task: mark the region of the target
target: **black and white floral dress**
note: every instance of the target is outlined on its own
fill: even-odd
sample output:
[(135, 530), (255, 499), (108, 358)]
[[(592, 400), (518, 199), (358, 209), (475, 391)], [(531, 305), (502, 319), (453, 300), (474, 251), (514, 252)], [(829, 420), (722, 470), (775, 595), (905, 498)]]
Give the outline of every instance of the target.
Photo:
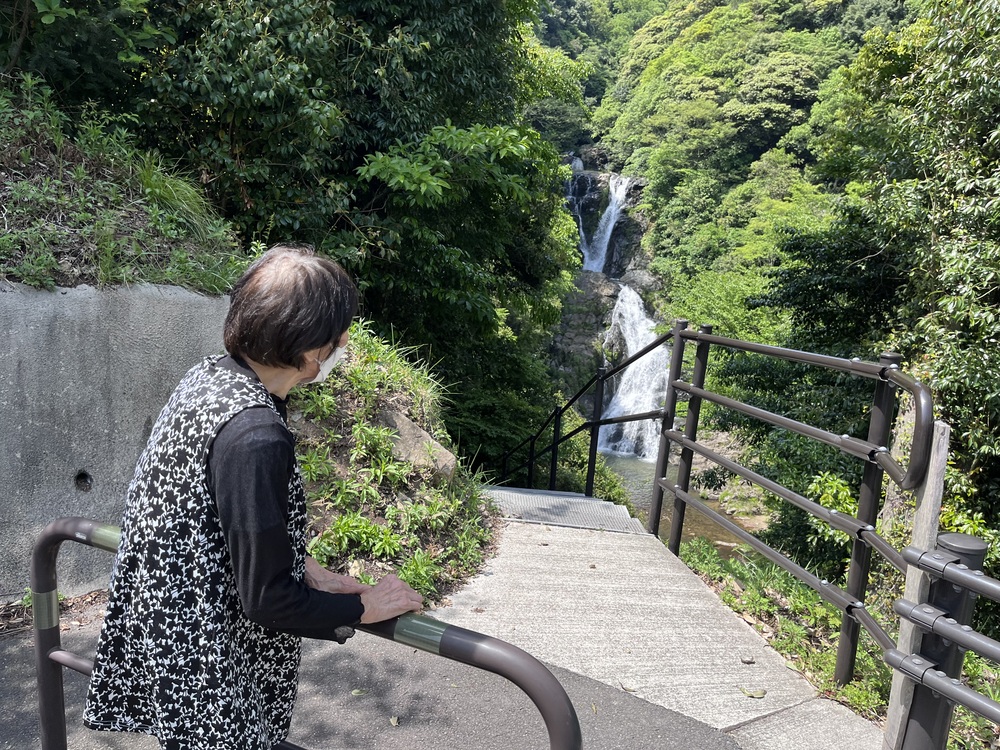
[[(222, 750), (268, 750), (287, 736), (295, 695), (300, 649), (299, 637), (262, 626), (247, 618), (237, 592), (223, 528), (206, 479), (208, 453), (214, 436), (236, 415), (248, 409), (276, 409), (269, 393), (257, 379), (218, 365), (218, 356), (196, 365), (181, 382), (158, 417), (128, 492), (122, 524), (122, 539), (112, 572), (110, 600), (98, 648), (84, 718), (85, 724), (94, 729), (148, 733), (184, 748)], [(291, 575), (301, 582), (305, 567), (306, 505), (298, 470), (294, 470), (288, 486), (287, 533), (294, 555)]]

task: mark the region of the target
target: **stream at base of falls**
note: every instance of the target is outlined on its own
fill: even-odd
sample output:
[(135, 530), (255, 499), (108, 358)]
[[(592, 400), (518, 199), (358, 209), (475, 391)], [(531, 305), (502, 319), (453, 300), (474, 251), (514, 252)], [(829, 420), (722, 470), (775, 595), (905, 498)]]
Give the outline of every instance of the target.
[[(606, 464), (619, 476), (643, 522), (647, 521), (650, 504), (655, 467), (653, 462), (642, 460), (633, 455), (626, 455), (603, 453), (603, 457)], [(741, 541), (692, 507), (688, 507), (684, 515), (683, 542), (700, 536), (708, 539), (724, 558), (731, 556)], [(665, 543), (669, 537), (673, 503), (672, 497), (665, 492), (658, 535)], [(705, 500), (705, 504), (717, 512), (724, 513), (718, 501)], [(676, 464), (669, 464), (668, 476), (676, 475)], [(731, 517), (732, 522), (739, 523), (739, 517)]]

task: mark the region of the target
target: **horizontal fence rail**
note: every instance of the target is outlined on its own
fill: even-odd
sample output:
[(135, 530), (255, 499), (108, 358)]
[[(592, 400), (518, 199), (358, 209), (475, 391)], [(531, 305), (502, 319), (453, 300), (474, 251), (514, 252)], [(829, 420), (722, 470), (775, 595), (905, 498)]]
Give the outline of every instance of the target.
[[(535, 658), (513, 645), (485, 635), (413, 613), (383, 622), (356, 626), (359, 630), (503, 676), (526, 693), (538, 709), (546, 726), (551, 750), (581, 750), (582, 738), (578, 717), (566, 692), (551, 672)], [(67, 734), (62, 668), (69, 668), (88, 676), (92, 673), (93, 661), (65, 650), (61, 647), (57, 585), (57, 557), (62, 542), (71, 541), (113, 552), (117, 550), (121, 536), (119, 527), (77, 517), (55, 519), (45, 528), (34, 546), (30, 570), (30, 586), (32, 595), (41, 742), (41, 750), (67, 750)], [(307, 750), (286, 740), (277, 746), (277, 750)]]
[[(933, 403), (930, 389), (925, 385), (901, 372), (898, 365), (898, 355), (892, 355), (897, 361), (876, 363), (817, 354), (791, 349), (720, 337), (705, 331), (696, 331), (685, 330), (680, 334), (684, 339), (718, 345), (737, 351), (743, 351), (843, 372), (853, 375), (890, 383), (907, 391), (914, 399), (914, 428), (909, 467), (904, 470), (889, 454), (884, 445), (869, 447), (874, 453), (865, 457), (880, 464), (901, 489), (910, 490), (918, 486), (922, 480), (929, 460), (933, 430)], [(853, 445), (853, 438), (844, 441)]]
[[(542, 455), (550, 457), (549, 489), (555, 489), (556, 456), (561, 443), (586, 429), (591, 438), (586, 495), (592, 495), (599, 429), (606, 425), (649, 419), (660, 420), (661, 435), (647, 529), (658, 535), (664, 495), (673, 497), (668, 547), (678, 554), (686, 509), (689, 505), (811, 588), (844, 614), (837, 654), (836, 679), (843, 684), (853, 678), (860, 628), (866, 629), (883, 653), (883, 659), (915, 685), (912, 704), (892, 750), (944, 750), (955, 702), (1000, 724), (1000, 705), (960, 682), (962, 656), (968, 649), (995, 661), (1000, 659), (1000, 644), (969, 626), (976, 595), (1000, 601), (1000, 583), (980, 571), (985, 552), (981, 540), (963, 535), (940, 535), (935, 550), (909, 547), (900, 552), (875, 531), (885, 476), (903, 491), (925, 491), (928, 482), (941, 483), (948, 443), (945, 430), (938, 474), (930, 478), (935, 426), (930, 388), (899, 370), (900, 356), (887, 351), (875, 362), (842, 358), (716, 336), (709, 325), (690, 331), (686, 320), (676, 320), (673, 329), (615, 367), (601, 369), (565, 406), (555, 410), (543, 426), (514, 450), (530, 445), (529, 457), (516, 471), (527, 468), (528, 486), (533, 488), (534, 464)], [(835, 433), (709, 390), (705, 384), (710, 352), (717, 347), (844, 373), (874, 382), (867, 434), (863, 437)], [(710, 449), (697, 440), (701, 406), (704, 402), (836, 449), (863, 463), (857, 515), (838, 512), (811, 500)], [(692, 461), (696, 455), (770, 493), (849, 536), (853, 545), (845, 588), (824, 581), (706, 505), (690, 488)], [(912, 653), (905, 653), (864, 605), (873, 551), (900, 572), (922, 571), (934, 581), (924, 602), (902, 598), (894, 603), (893, 612), (923, 633)], [(669, 343), (672, 348), (663, 409), (607, 419), (602, 414), (606, 381), (654, 350)], [(888, 449), (897, 403), (896, 390), (906, 391), (912, 399), (912, 438), (905, 466)], [(558, 434), (561, 415), (591, 389), (595, 403), (592, 417), (568, 436)], [(676, 480), (666, 479), (671, 445), (679, 449)], [(688, 401), (683, 428), (674, 424), (680, 399)], [(539, 447), (552, 423), (557, 426), (548, 445)], [(505, 457), (503, 479), (513, 473), (505, 470), (513, 451)], [(689, 342), (694, 347), (693, 366), (686, 348)]]

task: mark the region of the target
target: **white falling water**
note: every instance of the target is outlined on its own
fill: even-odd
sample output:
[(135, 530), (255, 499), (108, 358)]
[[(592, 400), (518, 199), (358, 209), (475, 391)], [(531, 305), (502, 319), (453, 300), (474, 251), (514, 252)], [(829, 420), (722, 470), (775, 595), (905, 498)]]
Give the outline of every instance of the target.
[[(583, 228), (583, 212), (585, 199), (597, 185), (594, 173), (582, 171), (582, 162), (573, 159), (575, 175), (567, 197), (572, 211), (578, 222), (584, 270), (602, 272), (606, 265), (611, 235), (623, 212), (626, 196), (633, 179), (613, 173), (609, 178), (609, 201), (592, 239), (588, 241)], [(602, 412), (605, 418), (653, 411), (662, 407), (665, 391), (669, 353), (665, 346), (646, 355), (619, 375), (613, 397)], [(639, 295), (631, 288), (622, 284), (609, 329), (605, 337), (605, 346), (620, 351), (625, 348), (623, 360), (641, 350), (655, 338), (654, 321), (646, 315), (645, 307)], [(599, 448), (602, 452), (636, 456), (648, 460), (655, 459), (659, 443), (660, 420), (653, 419), (602, 427), (599, 438)]]
[(571, 168), (573, 172), (580, 172), (584, 170), (584, 164), (581, 158), (577, 156), (572, 156), (571, 161)]
[[(662, 345), (621, 372), (618, 386), (610, 403), (604, 410), (604, 418), (652, 411), (662, 407), (665, 391), (669, 351)], [(639, 295), (631, 288), (623, 285), (613, 312), (611, 325), (605, 339), (606, 346), (617, 333), (623, 339), (628, 356), (635, 354), (656, 338), (653, 320), (647, 316), (644, 305)], [(599, 450), (619, 454), (632, 454), (645, 459), (654, 459), (659, 445), (660, 420), (653, 419), (602, 427), (599, 436)]]
[(609, 203), (605, 211), (602, 215), (597, 228), (592, 239), (588, 241), (581, 222), (577, 221), (580, 228), (580, 242), (583, 255), (583, 270), (600, 272), (604, 268), (611, 235), (621, 215), (628, 189), (631, 183), (631, 178), (616, 174), (611, 174), (609, 181)]

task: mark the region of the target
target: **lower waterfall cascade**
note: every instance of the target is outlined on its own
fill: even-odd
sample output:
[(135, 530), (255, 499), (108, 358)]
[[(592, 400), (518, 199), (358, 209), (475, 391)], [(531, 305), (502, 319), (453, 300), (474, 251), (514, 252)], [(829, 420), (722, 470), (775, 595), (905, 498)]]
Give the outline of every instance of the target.
[[(655, 410), (661, 407), (665, 391), (670, 352), (661, 346), (624, 370), (609, 402), (604, 409), (604, 417), (612, 417)], [(605, 337), (606, 343), (617, 334), (625, 344), (625, 356), (633, 356), (657, 337), (654, 331), (655, 321), (648, 317), (641, 296), (630, 287), (623, 284), (613, 311), (611, 325)], [(598, 446), (601, 451), (619, 454), (629, 454), (651, 460), (655, 458), (659, 446), (660, 424), (656, 419), (607, 426), (601, 428)]]

